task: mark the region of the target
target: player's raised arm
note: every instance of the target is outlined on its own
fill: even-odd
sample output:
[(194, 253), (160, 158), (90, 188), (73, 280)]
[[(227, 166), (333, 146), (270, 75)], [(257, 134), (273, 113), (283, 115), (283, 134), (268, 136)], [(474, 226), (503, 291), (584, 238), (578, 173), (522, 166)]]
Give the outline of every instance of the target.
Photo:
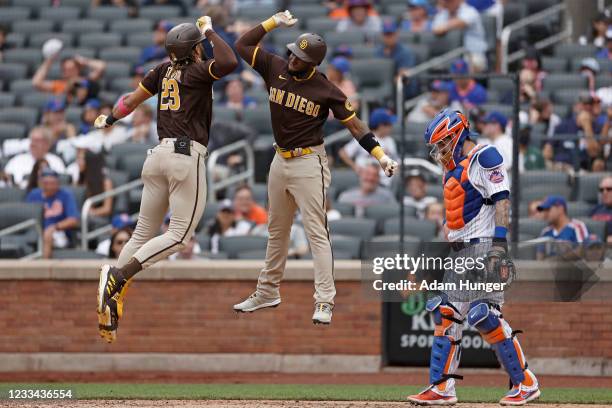
[(220, 78), (229, 74), (235, 70), (238, 65), (238, 62), (232, 49), (213, 29), (211, 18), (208, 16), (202, 16), (197, 20), (196, 25), (202, 34), (210, 41), (214, 48), (214, 59), (211, 65), (211, 71), (216, 78)]
[(365, 150), (379, 161), (381, 167), (389, 178), (396, 173), (399, 167), (398, 163), (387, 156), (380, 144), (368, 126), (364, 123), (354, 114), (345, 121), (343, 123), (353, 136)]
[(296, 24), (298, 20), (292, 16), (288, 10), (283, 11), (275, 14), (263, 22), (257, 25), (239, 37), (235, 44), (236, 49), (241, 58), (246, 62), (253, 66), (258, 46), (265, 34), (278, 27), (290, 27)]
[(117, 121), (127, 116), (143, 102), (147, 99), (152, 96), (150, 93), (143, 88), (139, 86), (136, 90), (121, 97), (113, 108), (111, 115), (99, 115), (94, 122), (94, 127), (98, 129), (107, 128), (113, 125)]

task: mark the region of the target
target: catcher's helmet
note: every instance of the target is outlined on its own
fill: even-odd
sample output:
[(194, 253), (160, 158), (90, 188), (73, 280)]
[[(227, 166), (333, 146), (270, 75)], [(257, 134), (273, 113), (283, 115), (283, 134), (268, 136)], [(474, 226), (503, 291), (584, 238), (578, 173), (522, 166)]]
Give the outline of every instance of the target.
[(470, 133), (468, 120), (461, 112), (448, 109), (444, 109), (438, 113), (430, 123), (425, 131), (424, 138), (426, 144), (435, 148), (431, 153), (433, 158), (437, 160), (435, 156), (442, 153), (453, 151), (449, 161), (444, 165), (450, 170), (454, 169), (460, 160), (461, 153), (465, 140), (469, 138)]
[(172, 62), (176, 63), (191, 58), (193, 48), (206, 38), (193, 23), (182, 23), (171, 29), (167, 34), (165, 44), (166, 50)]
[(326, 44), (322, 37), (313, 33), (304, 33), (299, 36), (294, 43), (287, 44), (288, 50), (301, 60), (310, 63), (317, 65), (321, 64), (321, 63), (325, 57), (327, 50)]

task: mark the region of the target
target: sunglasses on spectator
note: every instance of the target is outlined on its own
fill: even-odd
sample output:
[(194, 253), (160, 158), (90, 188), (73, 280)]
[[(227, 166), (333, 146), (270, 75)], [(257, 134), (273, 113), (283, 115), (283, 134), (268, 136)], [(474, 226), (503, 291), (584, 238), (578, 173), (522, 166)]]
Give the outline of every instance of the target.
[(128, 241), (124, 240), (117, 240), (113, 243), (116, 245), (122, 245), (126, 243)]
[(602, 187), (600, 188), (599, 189), (600, 192), (605, 192), (612, 191), (612, 187)]

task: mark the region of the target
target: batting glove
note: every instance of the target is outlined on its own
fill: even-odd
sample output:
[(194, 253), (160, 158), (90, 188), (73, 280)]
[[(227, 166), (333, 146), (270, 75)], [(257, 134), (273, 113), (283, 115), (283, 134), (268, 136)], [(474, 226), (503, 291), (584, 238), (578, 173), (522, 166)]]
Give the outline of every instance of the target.
[(202, 16), (197, 20), (196, 25), (200, 31), (201, 33), (205, 35), (207, 30), (211, 30), (213, 29), (212, 25), (212, 21), (210, 17), (208, 16)]
[(388, 156), (384, 155), (380, 160), (379, 162), (387, 177), (391, 177), (398, 172), (399, 164)]
[(94, 123), (94, 127), (97, 129), (102, 129), (110, 127), (111, 125), (107, 123), (107, 115), (99, 115), (96, 119)]
[(295, 25), (297, 23), (298, 19), (293, 17), (291, 13), (287, 10), (283, 11), (285, 12), (279, 12), (273, 15), (272, 17), (277, 27), (291, 27)]

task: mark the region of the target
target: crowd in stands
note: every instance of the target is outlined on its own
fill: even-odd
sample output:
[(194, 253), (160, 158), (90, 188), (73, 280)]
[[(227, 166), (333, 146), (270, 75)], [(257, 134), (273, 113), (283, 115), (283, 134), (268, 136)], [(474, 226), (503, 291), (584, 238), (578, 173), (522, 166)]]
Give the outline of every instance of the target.
[[(276, 31), (266, 37), (263, 46), (284, 56), (284, 45), (302, 30), (319, 31), (328, 41), (328, 57), (319, 69), (346, 94), (355, 109), (368, 108), (368, 124), (388, 155), (398, 161), (402, 150), (399, 128), (405, 120), (409, 145), (404, 146), (409, 155), (428, 159), (421, 137), (426, 124), (443, 106), (467, 112), (479, 143), (494, 144), (502, 154), (508, 172), (516, 165), (522, 175), (535, 171), (557, 171), (572, 182), (570, 196), (538, 197), (530, 202), (531, 215), (552, 225), (542, 232), (558, 240), (571, 235), (576, 243), (587, 239), (591, 234), (585, 224), (568, 216), (568, 199), (579, 200), (576, 183), (580, 175), (609, 171), (612, 165), (610, 131), (612, 116), (612, 19), (604, 13), (598, 16), (580, 44), (564, 44), (544, 51), (525, 46), (525, 56), (514, 67), (520, 79), (519, 150), (518, 164), (513, 162), (512, 115), (513, 89), (508, 81), (467, 77), (472, 74), (497, 71), (496, 49), (490, 42), (509, 21), (504, 12), (522, 2), (506, 0), (337, 0), (300, 2), (268, 0), (81, 0), (54, 0), (42, 9), (20, 7), (20, 1), (0, 0), (0, 7), (15, 11), (17, 17), (0, 17), (0, 100), (1, 186), (24, 190), (23, 201), (44, 204), (44, 257), (51, 257), (54, 250), (76, 245), (83, 201), (140, 176), (135, 151), (141, 156), (156, 142), (156, 98), (152, 98), (116, 126), (98, 131), (92, 126), (98, 114), (108, 114), (118, 96), (137, 87), (148, 70), (166, 58), (164, 46), (166, 33), (179, 21), (192, 21), (200, 15), (211, 15), (216, 31), (231, 45), (243, 31), (278, 9), (300, 7), (301, 30)], [(420, 170), (407, 169), (405, 180), (387, 179), (354, 139), (331, 151), (333, 170), (355, 172), (351, 184), (330, 192), (326, 202), (330, 222), (349, 217), (368, 217), (368, 207), (405, 205), (412, 217), (430, 222), (435, 228), (433, 239), (444, 239), (444, 210), (437, 180)], [(214, 119), (209, 147), (211, 151), (238, 140), (263, 141), (271, 151), (268, 98), (263, 82), (243, 61), (236, 72), (215, 85)], [(224, 238), (249, 235), (265, 238), (267, 218), (265, 195), (245, 185), (222, 192), (191, 243), (174, 258), (189, 259), (222, 253)], [(90, 244), (99, 255), (114, 258), (130, 237), (133, 225), (128, 213), (137, 212), (137, 197), (128, 197), (128, 204), (118, 205), (119, 198), (101, 200), (91, 207), (88, 221), (94, 226), (113, 224), (110, 235)], [(410, 74), (411, 68), (458, 45), (465, 47), (466, 55), (449, 63), (438, 80), (408, 80), (404, 95), (411, 103), (405, 118), (396, 118), (392, 88), (395, 76)], [(591, 210), (579, 214), (610, 225), (596, 238), (612, 241), (612, 177), (601, 178), (599, 202), (590, 201)], [(298, 214), (291, 235), (290, 253), (295, 257), (308, 257), (308, 244)], [(245, 160), (240, 153), (221, 158), (213, 176), (222, 179), (244, 168)], [(44, 41), (55, 36), (64, 42), (63, 48), (41, 51)], [(15, 105), (34, 110), (34, 116), (10, 116)], [(326, 134), (343, 128), (330, 116)], [(26, 29), (39, 22), (43, 36)], [(389, 75), (380, 72), (386, 60), (390, 66)], [(445, 74), (462, 75), (466, 78), (444, 79)], [(81, 19), (90, 24), (84, 27), (73, 26)], [(576, 53), (562, 53), (564, 45)], [(130, 150), (126, 145), (140, 146), (141, 150)], [(534, 42), (525, 37), (520, 46)], [(385, 83), (374, 83), (380, 74)], [(120, 25), (126, 20), (136, 28)], [(215, 52), (206, 44), (208, 56)], [(404, 196), (397, 194), (403, 184)]]

